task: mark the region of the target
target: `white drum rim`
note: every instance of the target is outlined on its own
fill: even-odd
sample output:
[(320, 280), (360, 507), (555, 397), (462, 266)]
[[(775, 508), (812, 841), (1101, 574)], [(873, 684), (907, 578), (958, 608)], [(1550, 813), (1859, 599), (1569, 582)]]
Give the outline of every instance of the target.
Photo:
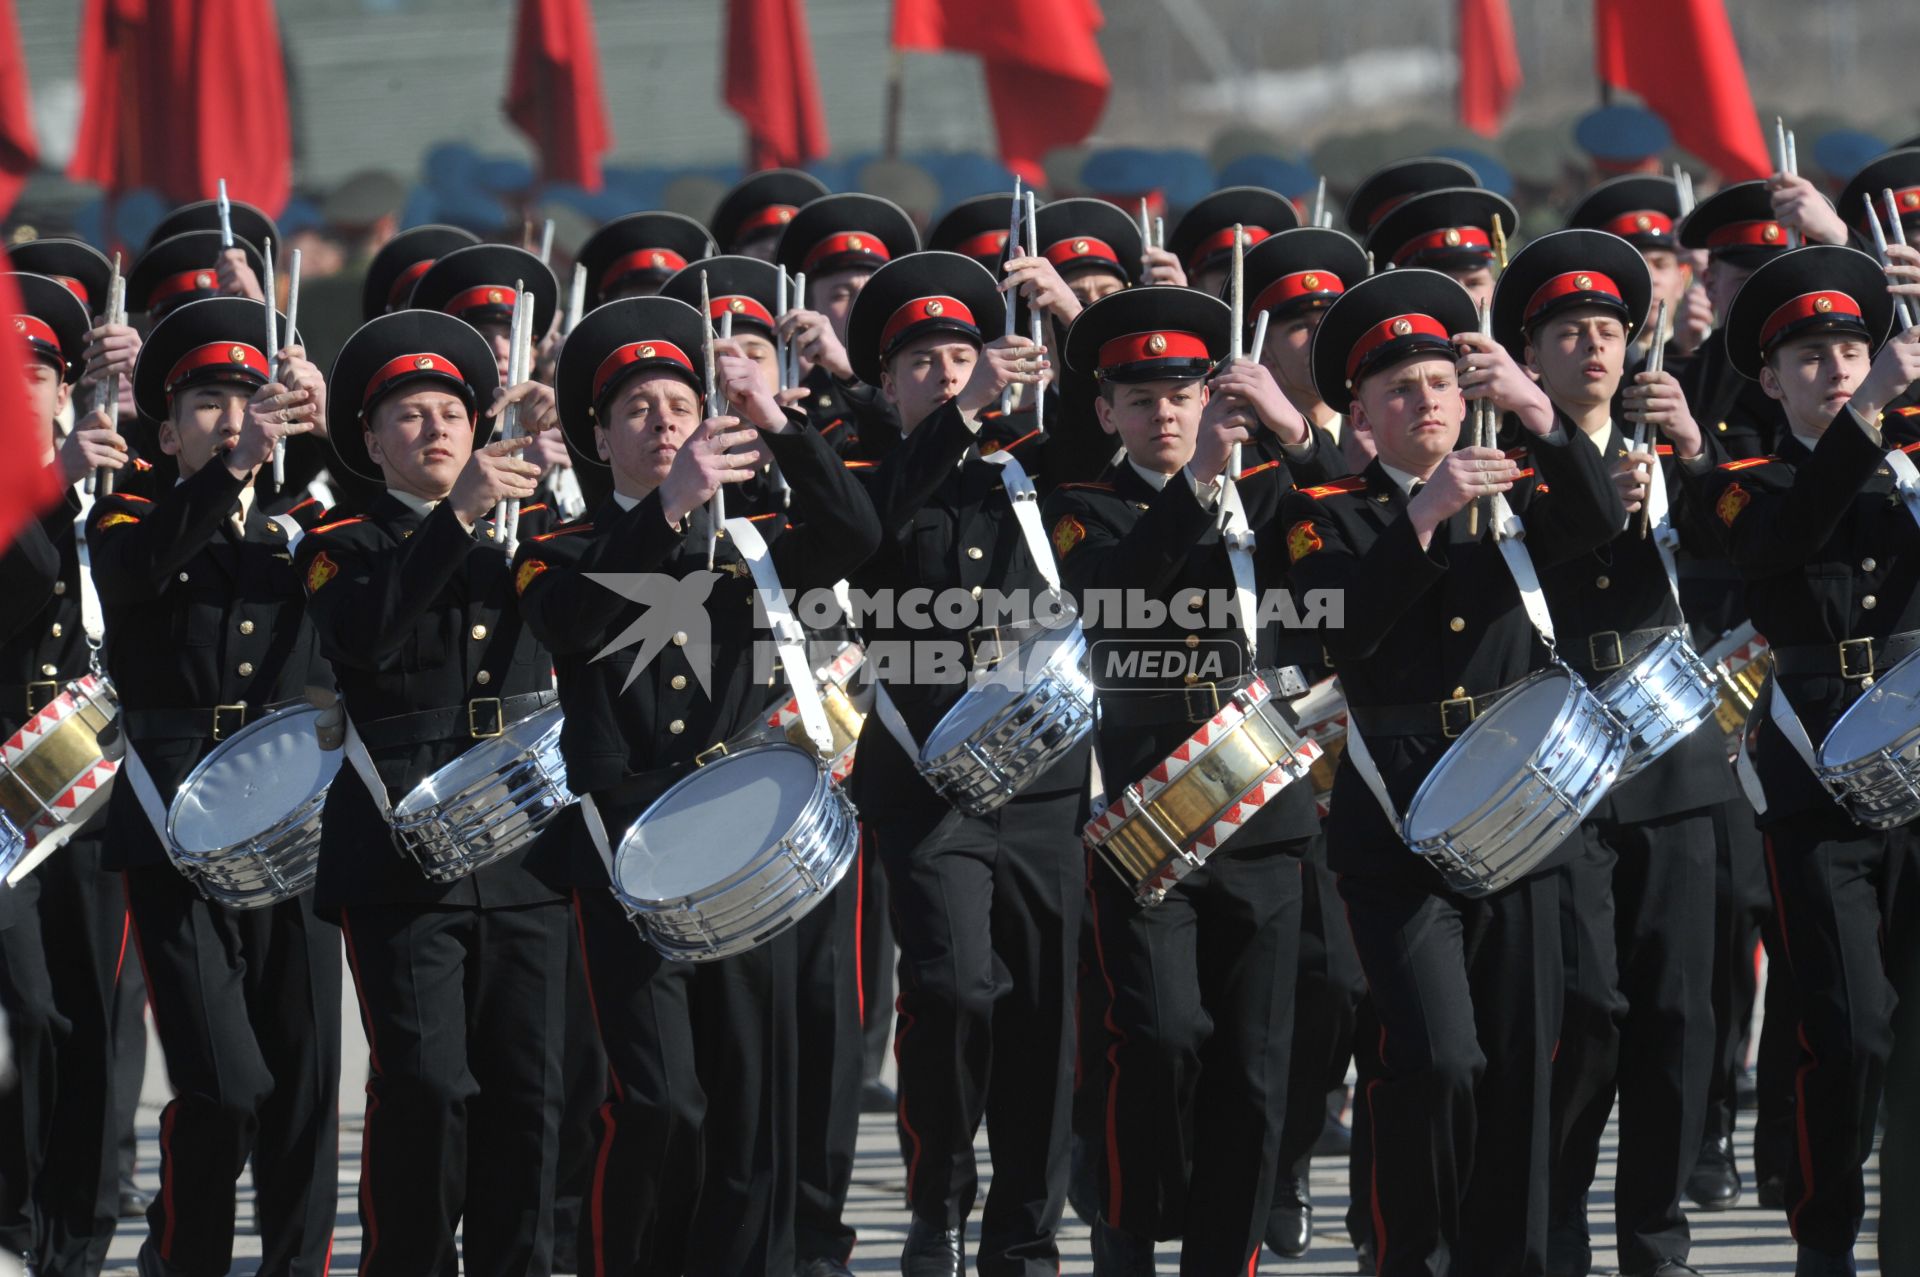
[[(247, 724), (234, 734), (225, 737), (188, 773), (168, 807), (166, 825), (166, 840), (170, 849), (191, 857), (213, 857), (239, 844), (205, 850), (181, 848), (176, 835), (176, 826), (181, 800), (193, 790), (216, 761), (223, 761), (223, 754), (266, 729), (304, 715), (318, 716), (325, 712), (306, 702), (285, 706)], [(344, 761), (344, 751), (320, 749), (319, 753), (333, 757), (333, 771), (327, 781), (305, 799), (290, 813), (272, 826), (248, 836), (247, 842), (262, 839), (285, 828), (295, 815), (321, 802)]]
[(507, 748), (502, 742), (517, 740), (517, 730), (551, 714), (557, 720), (520, 745), (511, 757), (531, 757), (543, 749), (549, 735), (557, 736), (564, 722), (561, 707), (555, 702), (506, 725), (499, 735), (477, 741), (415, 784), (392, 808), (392, 818), (395, 823), (429, 817), (434, 809), (446, 806), (501, 772), (504, 768), (499, 764), (485, 771), (477, 770), (459, 786), (435, 793), (435, 782), (457, 779), (463, 770), (477, 768), (476, 755), (497, 753)]
[(1038, 674), (1023, 686), (1019, 695), (1009, 700), (1003, 709), (938, 753), (932, 752), (932, 747), (962, 712), (976, 689), (970, 686), (939, 720), (922, 745), (917, 763), (924, 769), (936, 769), (957, 756), (964, 756), (966, 745), (1008, 711), (1022, 704), (1041, 686), (1064, 676), (1063, 661), (1077, 672), (1080, 655), (1088, 647), (1080, 620), (1076, 618), (1070, 624), (1032, 636), (1017, 649), (1015, 659), (1032, 645), (1055, 638), (1059, 639), (1058, 646)]
[(1880, 758), (1887, 753), (1897, 753), (1920, 740), (1920, 723), (1894, 740), (1842, 759), (1830, 757), (1828, 751), (1858, 710), (1862, 720), (1867, 716), (1863, 709), (1879, 689), (1907, 672), (1920, 672), (1920, 650), (1905, 656), (1884, 674), (1875, 676), (1874, 684), (1835, 719), (1815, 753), (1815, 759), (1822, 773), (1848, 771)]
[[(1416, 839), (1411, 831), (1415, 816), (1425, 799), (1440, 786), (1448, 758), (1460, 744), (1492, 719), (1502, 705), (1539, 684), (1551, 681), (1563, 682), (1567, 689), (1562, 703), (1555, 714), (1546, 737), (1550, 741), (1560, 736), (1569, 724), (1581, 693), (1592, 696), (1577, 674), (1565, 667), (1555, 664), (1534, 672), (1511, 686), (1495, 705), (1477, 716), (1451, 742), (1416, 790), (1402, 823), (1407, 832), (1405, 841), (1411, 846), (1445, 836), (1458, 826), (1446, 826), (1434, 833)], [(1545, 741), (1534, 744), (1521, 763), (1531, 762), (1540, 755)], [(1594, 697), (1594, 704), (1604, 712), (1604, 704)], [(1487, 804), (1483, 802), (1475, 811), (1484, 811)], [(1364, 709), (1357, 715), (1364, 721)]]

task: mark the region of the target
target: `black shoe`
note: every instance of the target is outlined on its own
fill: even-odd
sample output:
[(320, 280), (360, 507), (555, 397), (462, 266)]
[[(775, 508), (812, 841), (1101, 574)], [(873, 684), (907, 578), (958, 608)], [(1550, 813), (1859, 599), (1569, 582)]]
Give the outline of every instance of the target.
[(1068, 1204), (1083, 1224), (1092, 1227), (1099, 1218), (1100, 1196), (1098, 1165), (1100, 1150), (1094, 1141), (1076, 1134), (1072, 1138), (1070, 1150), (1070, 1173), (1068, 1187)]
[(1550, 1221), (1545, 1268), (1546, 1277), (1588, 1277), (1592, 1270), (1592, 1254), (1590, 1237), (1583, 1219), (1569, 1221)]
[(1798, 1248), (1794, 1277), (1856, 1277), (1857, 1271), (1851, 1252), (1837, 1254), (1819, 1251), (1804, 1245)]
[(897, 1108), (897, 1098), (894, 1090), (878, 1080), (863, 1082), (860, 1100), (860, 1112), (864, 1114), (893, 1114)]
[(1351, 1132), (1336, 1116), (1329, 1115), (1321, 1132), (1311, 1150), (1311, 1157), (1348, 1157), (1351, 1152)]
[(1731, 1138), (1723, 1135), (1709, 1135), (1703, 1143), (1697, 1162), (1686, 1184), (1686, 1195), (1699, 1208), (1710, 1211), (1728, 1210), (1738, 1204), (1742, 1191), (1741, 1179), (1735, 1163)]
[(1373, 1243), (1369, 1240), (1356, 1244), (1355, 1248), (1358, 1273), (1365, 1277), (1376, 1277), (1377, 1267)]
[(838, 1258), (822, 1257), (802, 1262), (796, 1269), (796, 1277), (853, 1277), (852, 1270)]
[(1680, 1260), (1670, 1258), (1659, 1261), (1654, 1267), (1629, 1273), (1623, 1270), (1620, 1277), (1702, 1277), (1701, 1271)]
[(118, 1216), (123, 1219), (144, 1217), (151, 1204), (151, 1197), (130, 1182), (122, 1182), (118, 1196)]
[(1154, 1243), (1112, 1227), (1101, 1220), (1092, 1226), (1092, 1251), (1095, 1277), (1154, 1277)]
[(1312, 1206), (1310, 1185), (1307, 1176), (1303, 1174), (1283, 1181), (1277, 1185), (1265, 1233), (1265, 1243), (1275, 1254), (1285, 1258), (1298, 1258), (1307, 1253), (1311, 1243)]
[(911, 1221), (907, 1238), (901, 1257), (901, 1271), (904, 1277), (962, 1277), (965, 1270), (964, 1229), (948, 1228), (916, 1216)]

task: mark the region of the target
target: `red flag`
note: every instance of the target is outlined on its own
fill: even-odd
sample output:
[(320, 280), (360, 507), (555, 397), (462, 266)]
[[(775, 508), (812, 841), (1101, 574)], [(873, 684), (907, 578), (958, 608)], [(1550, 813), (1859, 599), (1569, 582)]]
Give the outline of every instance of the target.
[(1459, 19), (1460, 120), (1464, 127), (1490, 137), (1499, 134), (1505, 114), (1523, 79), (1507, 0), (1460, 0)]
[(1595, 0), (1598, 71), (1604, 83), (1632, 90), (1667, 121), (1680, 145), (1712, 165), (1725, 179), (1736, 180), (1765, 177), (1773, 167), (1723, 0)]
[(20, 41), (13, 0), (0, 0), (0, 216), (10, 209), (26, 179), (37, 163), (38, 155), (31, 117), (28, 73)]
[(520, 0), (516, 26), (514, 55), (504, 109), (508, 117), (532, 144), (543, 180), (569, 182), (595, 192), (602, 188), (601, 158), (611, 150), (613, 140), (602, 96), (593, 19), (587, 0)]
[(81, 31), (82, 119), (68, 175), (118, 194), (145, 186), (181, 202), (213, 197), (223, 177), (231, 195), (277, 215), (289, 196), (292, 173), (291, 134), (283, 57), (272, 0), (89, 0)]
[[(42, 463), (48, 444), (49, 421), (33, 417), (17, 367), (0, 376), (0, 458), (7, 459), (0, 467), (0, 551), (10, 544), (17, 530), (59, 499), (64, 484), (58, 470)], [(3, 273), (12, 270), (4, 252), (0, 250), (0, 315), (18, 314), (22, 304), (17, 289)], [(17, 362), (29, 359), (23, 339), (5, 347)]]
[(1080, 143), (1092, 132), (1104, 109), (1111, 80), (1095, 35), (1104, 22), (1096, 0), (896, 0), (893, 41), (897, 49), (966, 51), (982, 57), (1003, 163), (1033, 183), (1045, 180), (1041, 161), (1053, 148)]
[(742, 120), (748, 133), (749, 168), (797, 167), (828, 154), (829, 143), (802, 0), (729, 0), (724, 101)]

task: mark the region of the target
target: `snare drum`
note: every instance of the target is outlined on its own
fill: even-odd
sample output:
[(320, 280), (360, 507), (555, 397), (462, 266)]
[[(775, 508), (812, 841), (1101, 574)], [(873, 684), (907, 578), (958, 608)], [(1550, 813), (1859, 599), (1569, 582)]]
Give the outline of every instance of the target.
[(655, 949), (673, 961), (709, 961), (744, 953), (791, 927), (821, 902), (846, 873), (858, 849), (858, 823), (852, 806), (810, 750), (782, 743), (731, 753), (693, 771), (654, 801), (620, 839), (612, 876), (613, 890)]
[(1717, 676), (1692, 648), (1684, 627), (1676, 627), (1656, 640), (1630, 663), (1613, 672), (1593, 691), (1627, 730), (1628, 751), (1615, 784), (1619, 784), (1656, 759), (1717, 713), (1721, 692)]
[(1002, 806), (1078, 745), (1092, 729), (1094, 693), (1084, 667), (1088, 647), (1081, 626), (1077, 623), (1031, 637), (963, 695), (941, 720), (923, 745), (917, 767), (925, 779), (956, 808), (970, 816), (984, 815)]
[(69, 682), (48, 704), (38, 710), (0, 749), (0, 810), (24, 842), (22, 851), (46, 850), (60, 845), (104, 806), (121, 757), (121, 747), (116, 740), (109, 755), (98, 739), (117, 716), (120, 702), (110, 681), (102, 675), (89, 674)]
[(577, 798), (568, 790), (560, 743), (563, 714), (557, 703), (507, 726), (500, 735), (479, 742), (417, 784), (393, 809), (391, 823), (396, 839), (431, 881), (447, 884), (514, 853), (535, 838)]
[(1817, 751), (1818, 777), (1856, 822), (1871, 829), (1888, 829), (1920, 817), (1920, 652), (1903, 658), (1884, 674), (1876, 676), (1871, 687), (1835, 721)]
[[(825, 760), (835, 781), (844, 782), (850, 774), (855, 760), (855, 750), (866, 716), (849, 687), (865, 659), (863, 647), (856, 643), (847, 643), (824, 668), (816, 671), (819, 694), (832, 738), (832, 757)], [(767, 726), (781, 730), (789, 743), (804, 749), (814, 748), (801, 716), (796, 699), (790, 697), (767, 719)]]
[(1310, 776), (1318, 817), (1324, 821), (1330, 813), (1331, 794), (1340, 763), (1345, 753), (1348, 718), (1345, 701), (1339, 689), (1337, 679), (1329, 678), (1315, 685), (1306, 696), (1294, 702), (1293, 712), (1300, 725), (1300, 734), (1320, 746), (1321, 755), (1312, 765)]
[(1729, 755), (1737, 752), (1750, 714), (1766, 683), (1771, 664), (1770, 648), (1765, 639), (1756, 636), (1726, 655), (1715, 667), (1719, 696), (1715, 714), (1717, 724), (1726, 737)]
[(4, 889), (6, 879), (21, 861), (26, 851), (26, 838), (4, 813), (0, 811), (0, 889)]
[(1145, 905), (1159, 904), (1174, 885), (1202, 864), (1285, 787), (1305, 776), (1322, 755), (1319, 745), (1294, 735), (1261, 679), (1255, 678), (1162, 762), (1125, 790), (1084, 828), (1083, 836)]
[(1492, 895), (1543, 866), (1600, 801), (1617, 778), (1628, 749), (1628, 732), (1573, 672), (1556, 665), (1529, 676), (1466, 727), (1419, 787), (1403, 821), (1403, 838), (1414, 851), (1429, 860), (1454, 890), (1469, 896)]
[(190, 773), (172, 801), (166, 818), (169, 857), (215, 902), (233, 909), (263, 908), (296, 897), (314, 883), (321, 838), (321, 814), (327, 788), (341, 765), (343, 751), (321, 749), (316, 730), (323, 711), (307, 704), (295, 704), (266, 715), (221, 741)]

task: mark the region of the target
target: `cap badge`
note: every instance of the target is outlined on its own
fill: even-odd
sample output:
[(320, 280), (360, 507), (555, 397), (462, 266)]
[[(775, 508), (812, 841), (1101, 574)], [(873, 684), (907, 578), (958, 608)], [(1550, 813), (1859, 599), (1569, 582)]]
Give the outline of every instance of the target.
[(1908, 191), (1901, 196), (1901, 206), (1908, 209), (1920, 208), (1920, 192)]
[(660, 268), (665, 266), (666, 260), (663, 254), (659, 252), (652, 252), (649, 258), (649, 266), (656, 268)]
[(736, 314), (744, 312), (746, 308), (744, 300), (738, 297), (729, 300), (727, 309)]
[(783, 223), (790, 222), (794, 214), (792, 209), (781, 208), (776, 214), (777, 220)]
[(925, 305), (925, 314), (931, 317), (937, 317), (943, 314), (944, 310), (943, 303), (936, 299), (928, 301)]
[(489, 289), (487, 295), (487, 301), (491, 304), (500, 304), (505, 300), (502, 291), (498, 289)]
[(1592, 288), (1592, 280), (1590, 276), (1585, 274), (1576, 275), (1574, 282), (1577, 288), (1583, 290), (1588, 290)]
[(640, 358), (647, 359), (655, 357), (656, 353), (655, 347), (651, 345), (642, 345), (639, 349), (638, 354)]
[(1072, 251), (1077, 255), (1085, 255), (1089, 250), (1090, 246), (1087, 240), (1083, 239), (1078, 239), (1073, 242)]
[(1778, 225), (1770, 223), (1763, 228), (1762, 235), (1763, 241), (1767, 243), (1777, 242), (1780, 238), (1781, 232)]
[(231, 362), (235, 364), (244, 364), (247, 360), (247, 352), (245, 347), (236, 344), (229, 348), (228, 355)]
[(1446, 246), (1451, 247), (1456, 247), (1460, 245), (1462, 241), (1462, 237), (1460, 231), (1455, 228), (1448, 228), (1443, 236)]
[(415, 367), (420, 370), (432, 370), (435, 366), (434, 359), (430, 356), (423, 355), (415, 361)]
[(860, 236), (856, 235), (851, 235), (847, 241), (849, 249), (857, 251), (864, 249), (864, 242)]
[(1402, 318), (1394, 321), (1391, 329), (1396, 337), (1409, 335), (1412, 331), (1412, 324), (1408, 319)]
[(1310, 290), (1317, 290), (1320, 285), (1320, 278), (1315, 274), (1310, 273), (1305, 275), (1302, 281), (1304, 287)]
[(1146, 344), (1146, 348), (1150, 354), (1158, 356), (1167, 349), (1167, 342), (1164, 335), (1156, 333), (1149, 338)]
[(1831, 299), (1826, 297), (1815, 298), (1814, 307), (1817, 312), (1824, 314), (1830, 312), (1833, 308), (1833, 303)]
[(1652, 225), (1652, 219), (1646, 214), (1641, 214), (1636, 217), (1634, 225), (1637, 230), (1644, 231), (1649, 230)]
[(195, 286), (198, 288), (211, 288), (214, 284), (214, 277), (211, 273), (201, 272), (195, 276)]
[(16, 332), (25, 332), (27, 326), (24, 317), (16, 317), (13, 321), (13, 326)]

